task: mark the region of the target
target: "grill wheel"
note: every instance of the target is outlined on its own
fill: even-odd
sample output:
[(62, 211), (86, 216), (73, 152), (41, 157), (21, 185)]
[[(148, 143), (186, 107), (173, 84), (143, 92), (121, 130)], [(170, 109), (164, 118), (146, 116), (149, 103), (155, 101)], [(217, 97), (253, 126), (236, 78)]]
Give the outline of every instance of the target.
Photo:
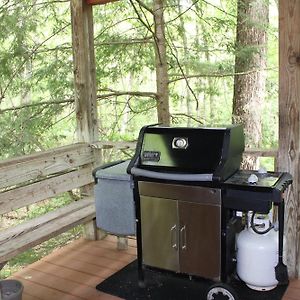
[(239, 300), (237, 295), (235, 291), (229, 285), (221, 283), (217, 283), (210, 287), (207, 293), (207, 295), (206, 299), (209, 300)]

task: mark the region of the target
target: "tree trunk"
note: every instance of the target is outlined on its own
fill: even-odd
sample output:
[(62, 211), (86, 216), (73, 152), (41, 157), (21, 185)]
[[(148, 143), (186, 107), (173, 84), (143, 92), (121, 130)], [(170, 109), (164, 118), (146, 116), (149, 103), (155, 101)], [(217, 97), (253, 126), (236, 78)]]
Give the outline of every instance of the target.
[[(207, 123), (212, 125), (216, 123), (217, 116), (216, 111), (216, 99), (214, 91), (216, 83), (216, 79), (212, 77), (208, 77), (205, 84), (208, 86), (208, 92), (205, 92), (204, 106), (205, 108), (203, 116)], [(211, 56), (209, 48), (209, 32), (207, 26), (202, 22), (197, 22), (196, 27), (197, 44), (199, 53), (202, 53), (199, 51), (204, 51), (204, 57), (209, 66), (211, 63)], [(195, 4), (195, 8), (198, 16), (202, 16), (204, 11), (207, 9), (207, 3), (201, 1)], [(208, 99), (207, 104), (209, 105), (206, 105), (206, 99)], [(202, 47), (199, 46), (202, 45)]]
[(166, 51), (165, 26), (163, 8), (163, 4), (164, 0), (154, 0), (154, 7), (153, 11), (154, 15), (155, 37), (154, 35), (155, 43), (155, 48), (156, 70), (157, 98), (157, 106), (158, 122), (166, 125), (170, 125), (169, 97), (169, 92), (168, 83), (169, 79), (168, 76), (168, 71)]
[[(177, 4), (178, 8), (178, 15), (180, 16), (179, 21), (180, 19), (180, 28), (179, 32), (178, 32), (182, 40), (183, 46), (183, 59), (184, 63), (182, 67), (187, 78), (190, 75), (189, 64), (188, 65), (189, 56), (188, 41), (185, 27), (185, 23), (183, 15), (183, 12), (181, 8), (181, 0), (178, 0)], [(191, 99), (191, 93), (189, 88), (186, 82), (185, 83), (185, 87), (184, 98), (182, 102), (182, 111), (186, 111), (187, 116), (191, 116), (192, 114)], [(191, 118), (187, 117), (187, 127), (191, 126)]]
[[(216, 123), (216, 115), (217, 117), (216, 110), (216, 99), (215, 95), (214, 88), (216, 84), (215, 79), (211, 77), (208, 77), (207, 80), (208, 87), (209, 93), (208, 92), (209, 108), (209, 114), (207, 118), (205, 119), (208, 119), (210, 124), (212, 124)], [(209, 65), (211, 63), (211, 59), (210, 54), (208, 40), (207, 35), (206, 28), (202, 23), (202, 33), (203, 37), (204, 51), (206, 61)]]
[[(126, 97), (126, 103), (124, 109), (123, 107), (123, 111), (121, 119), (120, 129), (120, 133), (124, 135), (126, 132), (127, 128), (127, 124), (129, 120), (130, 115), (130, 111), (129, 102), (131, 97), (132, 96), (128, 95)], [(129, 87), (129, 90), (132, 90), (133, 86), (133, 79), (134, 77), (133, 72), (129, 72), (131, 73), (125, 78), (125, 82), (124, 87), (125, 85)]]
[[(266, 71), (267, 28), (268, 24), (268, 1), (264, 0), (238, 0), (237, 23), (236, 48), (234, 88), (233, 107), (233, 122), (243, 124), (246, 138), (246, 146), (259, 147), (262, 136), (261, 116), (263, 100), (265, 95)], [(256, 163), (255, 159), (252, 160), (248, 158), (244, 162), (244, 167), (254, 167)]]

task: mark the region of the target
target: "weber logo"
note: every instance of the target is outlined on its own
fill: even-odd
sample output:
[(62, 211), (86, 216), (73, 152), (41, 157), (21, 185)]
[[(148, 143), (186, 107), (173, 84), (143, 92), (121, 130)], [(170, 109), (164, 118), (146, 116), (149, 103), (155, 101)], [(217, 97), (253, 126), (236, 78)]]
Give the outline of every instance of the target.
[(143, 160), (145, 161), (149, 161), (158, 162), (160, 159), (160, 155), (162, 154), (158, 151), (143, 151), (142, 156)]

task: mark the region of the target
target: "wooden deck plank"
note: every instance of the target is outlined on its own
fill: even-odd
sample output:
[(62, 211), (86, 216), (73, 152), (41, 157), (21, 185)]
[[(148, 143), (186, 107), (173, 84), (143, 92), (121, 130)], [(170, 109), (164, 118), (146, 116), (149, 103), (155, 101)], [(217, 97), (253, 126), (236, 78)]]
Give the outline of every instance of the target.
[[(76, 261), (73, 259), (61, 258), (54, 262), (55, 266), (56, 265), (67, 268), (73, 270), (96, 276), (99, 276), (99, 278), (105, 278), (110, 276), (116, 272), (114, 269), (102, 266), (102, 267), (87, 263), (83, 261)], [(126, 265), (126, 263), (120, 263), (120, 265)]]
[(300, 298), (300, 280), (294, 279), (292, 280), (291, 280), (287, 289), (282, 299), (283, 300), (299, 300)]
[(65, 279), (69, 279), (73, 280), (73, 281), (81, 284), (83, 282), (88, 286), (92, 287), (94, 288), (97, 284), (101, 282), (101, 279), (105, 280), (105, 277), (101, 278), (97, 276), (79, 271), (74, 270), (47, 262), (48, 261), (43, 261), (38, 264), (33, 264), (28, 266), (29, 269), (38, 270), (36, 271), (41, 271), (48, 274), (56, 274), (57, 277)]
[(111, 275), (115, 272), (120, 269), (128, 263), (134, 260), (136, 256), (128, 255), (126, 254), (127, 250), (116, 250), (116, 242), (112, 251), (117, 251), (122, 260), (111, 259), (106, 251), (105, 255), (106, 253), (107, 257), (101, 256), (101, 251), (97, 251), (93, 255), (83, 252), (77, 251), (86, 245), (84, 244), (91, 245), (97, 243), (99, 244), (99, 249), (101, 250), (100, 244), (103, 244), (103, 241), (90, 242), (90, 241), (79, 240), (63, 248), (69, 255), (62, 255), (57, 251), (46, 257), (41, 261), (60, 267), (63, 267), (69, 270), (74, 271), (82, 272), (85, 274), (95, 276), (99, 278), (99, 282), (104, 279)]
[(289, 287), (292, 288), (296, 288), (300, 289), (300, 280), (291, 280), (289, 284)]
[[(37, 284), (42, 283), (45, 287), (57, 290), (60, 292), (74, 296), (83, 299), (91, 299), (89, 300), (98, 299), (104, 294), (95, 289), (95, 287), (91, 287), (83, 283), (75, 282), (69, 278), (67, 279), (59, 277), (55, 274), (48, 274), (41, 271), (34, 270), (27, 268), (18, 274), (19, 278), (25, 279)], [(114, 299), (115, 297), (110, 298)]]
[[(128, 250), (116, 250), (117, 244), (112, 242), (111, 249), (99, 246), (104, 241), (96, 241), (97, 247), (88, 241), (81, 239), (62, 248), (45, 257), (41, 260), (16, 273), (13, 277), (21, 281), (24, 286), (24, 300), (51, 300), (55, 299), (70, 300), (76, 299), (101, 300), (116, 300), (120, 298), (103, 293), (96, 290), (95, 286), (102, 281), (123, 267), (129, 262), (135, 259), (135, 256), (125, 252)], [(118, 253), (122, 259), (118, 260), (109, 257), (110, 250), (113, 258)], [(91, 246), (92, 250), (87, 250), (87, 245)], [(107, 257), (101, 256), (106, 255)]]
[(69, 266), (70, 268), (74, 267), (78, 265), (85, 269), (84, 264), (87, 264), (86, 269), (92, 270), (93, 269), (97, 270), (107, 268), (113, 271), (119, 270), (123, 266), (129, 263), (135, 259), (135, 257), (129, 257), (124, 254), (120, 253), (120, 257), (123, 257), (123, 259), (116, 259), (102, 256), (100, 253), (99, 256), (95, 255), (88, 254), (80, 251), (73, 250), (66, 256), (53, 257), (49, 258), (46, 256), (45, 261), (52, 263), (56, 265), (62, 265)]
[(34, 296), (26, 294), (27, 293), (23, 293), (22, 296), (22, 300), (41, 300), (41, 298), (38, 298)]
[(282, 300), (299, 300), (300, 298), (300, 280), (291, 280), (288, 287), (287, 291), (286, 291)]
[[(88, 241), (81, 239), (73, 242), (45, 257), (41, 260), (16, 273), (13, 277), (21, 281), (24, 286), (23, 300), (51, 300), (55, 299), (66, 300), (89, 299), (104, 300), (120, 300), (120, 298), (105, 294), (100, 292), (95, 289), (96, 285), (123, 267), (128, 263), (134, 260), (136, 256), (134, 254), (136, 250), (135, 240), (131, 240), (128, 250), (117, 250), (117, 238), (109, 236), (105, 240), (97, 241)], [(300, 280), (292, 280), (282, 300), (300, 300)]]
[[(132, 261), (136, 258), (136, 248), (132, 248), (125, 250), (118, 250), (116, 247), (116, 243), (109, 245), (110, 248), (105, 247), (107, 246), (105, 240), (100, 241), (86, 241), (80, 240), (67, 246), (66, 251), (68, 248), (68, 257), (82, 261), (102, 266), (106, 266), (110, 267), (114, 269), (119, 269), (120, 262), (124, 262), (127, 264)], [(47, 261), (55, 261), (61, 258), (54, 253), (46, 257)], [(132, 253), (132, 249), (135, 251)], [(116, 267), (113, 266), (116, 265)]]
[(65, 300), (78, 300), (81, 298), (66, 294), (61, 292), (55, 289), (49, 288), (45, 286), (41, 283), (38, 284), (31, 281), (18, 276), (14, 276), (14, 277), (22, 282), (24, 286), (24, 291), (27, 295), (27, 297), (31, 297), (30, 296), (38, 298), (44, 300), (52, 300), (56, 299)]
[(299, 300), (300, 298), (300, 291), (295, 290), (293, 289), (289, 289), (288, 287), (288, 289), (284, 295), (285, 296), (281, 299), (284, 300)]
[(71, 248), (70, 249), (75, 252), (82, 253), (82, 255), (94, 255), (115, 260), (127, 262), (127, 263), (135, 259), (136, 255), (136, 254), (132, 255), (127, 252), (126, 253), (122, 250), (112, 249), (108, 249), (100, 247), (93, 247), (93, 244), (85, 244), (78, 247), (78, 246)]

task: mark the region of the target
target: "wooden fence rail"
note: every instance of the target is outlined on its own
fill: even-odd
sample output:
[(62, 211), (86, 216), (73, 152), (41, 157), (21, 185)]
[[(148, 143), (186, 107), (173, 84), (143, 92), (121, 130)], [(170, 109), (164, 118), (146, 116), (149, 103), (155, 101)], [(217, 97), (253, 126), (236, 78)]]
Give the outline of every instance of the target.
[[(92, 172), (94, 157), (94, 150), (86, 143), (80, 143), (29, 155), (10, 159), (0, 162), (0, 215), (2, 215), (15, 210), (59, 195), (68, 191), (89, 185), (93, 183)], [(74, 201), (63, 207), (12, 227), (0, 230), (0, 264), (10, 259), (16, 255), (34, 246), (79, 224), (91, 223), (94, 228), (95, 209), (94, 200), (90, 195), (85, 195), (80, 200)]]
[[(100, 142), (92, 143), (90, 147), (100, 150), (114, 149), (115, 150), (134, 150), (136, 146), (136, 142), (122, 142), (102, 141), (98, 141)], [(260, 149), (246, 148), (243, 155), (247, 155), (255, 157), (274, 157), (276, 163), (277, 160), (278, 150), (274, 149)]]

